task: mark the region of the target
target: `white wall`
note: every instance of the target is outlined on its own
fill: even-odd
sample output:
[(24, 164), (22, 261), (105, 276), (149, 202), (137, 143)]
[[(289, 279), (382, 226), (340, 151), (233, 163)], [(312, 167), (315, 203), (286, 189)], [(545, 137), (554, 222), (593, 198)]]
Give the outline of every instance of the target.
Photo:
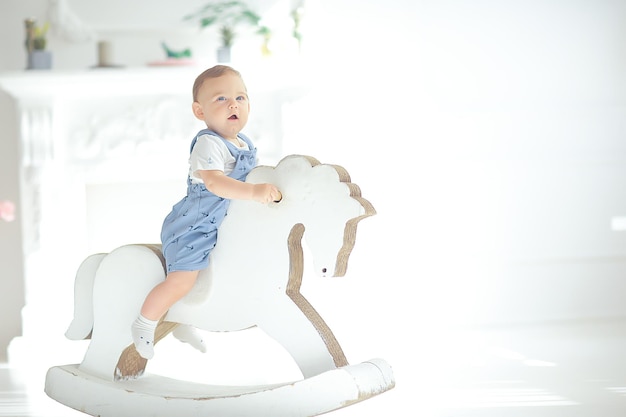
[[(20, 221), (6, 222), (0, 220), (0, 266), (1, 264), (0, 295), (0, 362), (6, 361), (6, 347), (13, 338), (22, 334), (20, 313), (25, 301), (23, 275), (24, 277), (24, 266), (21, 261), (21, 255), (23, 242), (22, 235), (22, 227)], [(0, 141), (0, 153), (2, 161), (0, 165), (0, 200), (20, 201), (20, 186), (19, 181), (15, 174), (18, 170), (19, 148), (17, 141), (6, 140), (10, 137), (15, 137), (19, 134), (14, 127), (16, 124), (12, 122), (17, 119), (17, 112), (11, 100), (4, 94), (0, 92), (0, 123), (2, 134)]]
[[(413, 284), (407, 304), (424, 305), (423, 313), (447, 323), (498, 323), (623, 316), (625, 234), (610, 230), (610, 217), (625, 213), (624, 125), (625, 103), (623, 27), (626, 5), (620, 1), (573, 2), (555, 1), (503, 1), (387, 2), (350, 9), (357, 3), (341, 2), (332, 16), (326, 12), (320, 45), (330, 46), (310, 101), (292, 112), (290, 151), (314, 150), (353, 168), (353, 175), (379, 208), (379, 221), (388, 222), (384, 232), (391, 244), (376, 243), (385, 266), (379, 273), (397, 279), (398, 292)], [(390, 149), (391, 154), (381, 158), (382, 149)]]

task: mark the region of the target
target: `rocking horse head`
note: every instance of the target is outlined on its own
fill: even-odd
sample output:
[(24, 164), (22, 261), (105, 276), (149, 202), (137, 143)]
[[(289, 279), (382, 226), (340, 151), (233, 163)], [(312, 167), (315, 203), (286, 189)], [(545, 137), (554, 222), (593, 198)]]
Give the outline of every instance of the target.
[(263, 166), (255, 168), (248, 177), (247, 182), (271, 182), (281, 190), (283, 196), (282, 201), (268, 205), (268, 212), (281, 219), (281, 223), (290, 225), (288, 242), (292, 265), (299, 262), (298, 257), (302, 255), (301, 241), (303, 236), (307, 246), (312, 254), (315, 273), (321, 276), (343, 276), (346, 272), (348, 259), (355, 243), (357, 223), (362, 219), (376, 213), (373, 207), (367, 200), (362, 198), (359, 187), (351, 182), (348, 172), (340, 166), (322, 164), (314, 158), (306, 156), (292, 155), (282, 159), (275, 168)]

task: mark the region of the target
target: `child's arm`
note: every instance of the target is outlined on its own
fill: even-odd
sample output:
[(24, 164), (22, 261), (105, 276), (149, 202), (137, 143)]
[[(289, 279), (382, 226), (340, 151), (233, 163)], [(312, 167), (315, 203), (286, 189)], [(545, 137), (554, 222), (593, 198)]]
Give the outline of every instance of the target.
[(234, 199), (253, 200), (262, 203), (268, 203), (274, 201), (279, 201), (282, 197), (280, 192), (274, 185), (266, 183), (256, 184), (246, 183), (227, 176), (222, 171), (216, 170), (197, 170), (203, 180), (206, 188), (213, 193), (223, 198)]

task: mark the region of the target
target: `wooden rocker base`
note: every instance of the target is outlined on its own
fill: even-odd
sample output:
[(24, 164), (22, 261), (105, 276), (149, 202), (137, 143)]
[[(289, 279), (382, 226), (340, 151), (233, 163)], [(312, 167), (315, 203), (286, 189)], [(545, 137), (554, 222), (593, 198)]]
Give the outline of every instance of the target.
[(241, 417), (245, 416), (264, 417), (312, 417), (365, 400), (393, 388), (395, 383), (391, 367), (382, 359), (374, 359), (355, 365), (350, 365), (336, 369), (302, 380), (270, 385), (250, 386), (218, 386), (177, 380), (161, 376), (148, 374), (134, 380), (107, 381), (81, 371), (78, 365), (64, 365), (50, 368), (46, 376), (45, 391), (48, 396), (69, 407), (93, 416), (108, 417), (135, 417), (139, 415), (157, 417), (163, 416), (192, 417), (204, 416), (225, 417)]

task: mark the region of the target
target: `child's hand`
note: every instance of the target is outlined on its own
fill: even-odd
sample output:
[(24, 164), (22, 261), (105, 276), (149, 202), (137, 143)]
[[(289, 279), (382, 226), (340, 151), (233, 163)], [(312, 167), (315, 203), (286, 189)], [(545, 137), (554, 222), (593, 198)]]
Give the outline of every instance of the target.
[(279, 201), (282, 199), (282, 195), (278, 189), (274, 185), (267, 183), (263, 183), (261, 184), (254, 184), (253, 193), (253, 200), (262, 203), (269, 203), (275, 201)]

